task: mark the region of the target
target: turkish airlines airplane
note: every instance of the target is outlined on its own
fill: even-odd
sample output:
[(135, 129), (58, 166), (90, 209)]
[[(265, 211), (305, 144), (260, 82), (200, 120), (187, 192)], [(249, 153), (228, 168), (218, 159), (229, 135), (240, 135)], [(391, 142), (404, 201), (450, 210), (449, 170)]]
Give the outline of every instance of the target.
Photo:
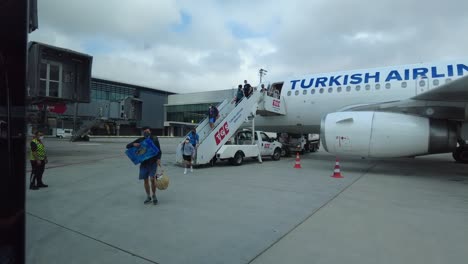
[(298, 133), (320, 133), (322, 146), (329, 153), (381, 158), (392, 157), (409, 157), (430, 154), (452, 152), (454, 159), (460, 162), (468, 163), (468, 102), (468, 58), (467, 60), (442, 63), (419, 64), (309, 75), (271, 84), (269, 90), (276, 89), (280, 92), (279, 102), (285, 109), (285, 115), (256, 116), (254, 125), (263, 131)]

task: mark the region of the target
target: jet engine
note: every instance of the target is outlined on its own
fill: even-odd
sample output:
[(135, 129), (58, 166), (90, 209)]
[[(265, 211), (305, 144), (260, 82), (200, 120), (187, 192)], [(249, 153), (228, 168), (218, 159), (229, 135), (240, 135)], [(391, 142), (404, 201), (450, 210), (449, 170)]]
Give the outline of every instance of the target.
[(457, 145), (456, 123), (445, 120), (430, 119), (423, 117), (398, 113), (378, 112), (357, 112), (339, 112), (331, 113), (322, 118), (321, 125), (321, 142), (326, 151), (336, 154), (355, 155), (363, 157), (369, 157), (382, 158), (415, 156), (429, 154), (453, 152)]

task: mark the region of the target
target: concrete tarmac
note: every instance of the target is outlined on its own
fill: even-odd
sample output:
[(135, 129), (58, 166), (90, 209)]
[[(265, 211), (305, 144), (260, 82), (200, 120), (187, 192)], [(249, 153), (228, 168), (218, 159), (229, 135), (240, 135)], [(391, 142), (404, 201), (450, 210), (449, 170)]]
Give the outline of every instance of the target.
[(449, 155), (435, 155), (413, 159), (372, 160), (341, 156), (342, 179), (331, 178), (336, 158), (322, 151), (301, 156), (302, 169), (293, 169), (295, 157), (274, 161), (267, 159), (261, 164), (254, 160), (247, 160), (242, 166), (234, 167), (225, 162), (210, 168), (199, 168), (184, 176), (182, 167), (175, 165), (175, 149), (179, 139), (161, 138), (163, 167), (171, 181), (168, 190), (157, 192), (159, 205), (144, 205), (145, 194), (142, 181), (138, 181), (138, 170), (123, 153), (129, 138), (112, 141), (96, 139), (90, 142), (71, 143), (65, 140), (45, 139), (50, 161), (43, 178), (50, 187), (34, 191), (27, 190), (26, 258), (28, 263), (360, 263), (464, 263), (468, 257), (468, 178), (467, 165), (454, 163)]

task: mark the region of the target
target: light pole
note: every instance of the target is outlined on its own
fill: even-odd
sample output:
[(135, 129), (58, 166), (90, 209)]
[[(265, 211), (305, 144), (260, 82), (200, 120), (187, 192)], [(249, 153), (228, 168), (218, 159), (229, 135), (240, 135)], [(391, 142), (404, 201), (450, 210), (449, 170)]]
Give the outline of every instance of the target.
[(261, 84), (262, 82), (262, 78), (268, 71), (264, 69), (261, 68), (259, 71), (260, 81)]

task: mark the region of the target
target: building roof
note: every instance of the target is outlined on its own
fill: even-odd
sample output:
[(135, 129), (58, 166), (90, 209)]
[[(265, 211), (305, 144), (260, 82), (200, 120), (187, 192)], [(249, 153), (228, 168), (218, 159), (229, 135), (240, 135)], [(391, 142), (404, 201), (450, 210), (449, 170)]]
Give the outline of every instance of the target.
[(109, 80), (111, 79), (97, 77), (93, 76), (92, 79), (92, 81), (97, 81), (112, 84), (119, 85), (123, 85), (131, 87), (139, 90), (154, 91), (161, 93), (163, 93), (169, 95), (176, 94), (176, 93), (163, 90), (159, 89), (146, 87), (138, 85), (128, 83), (114, 80)]

